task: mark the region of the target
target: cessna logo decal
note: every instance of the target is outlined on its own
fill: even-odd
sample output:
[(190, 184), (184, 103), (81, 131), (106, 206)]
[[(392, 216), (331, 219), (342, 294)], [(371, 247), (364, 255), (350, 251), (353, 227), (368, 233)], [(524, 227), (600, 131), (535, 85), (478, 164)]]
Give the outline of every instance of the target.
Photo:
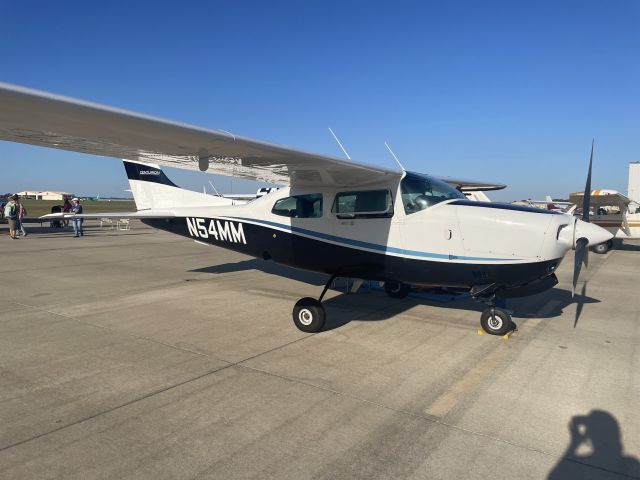
[(201, 238), (213, 238), (217, 241), (224, 241), (232, 243), (238, 243), (247, 244), (243, 228), (243, 224), (229, 221), (223, 221), (211, 219), (195, 218), (186, 218), (187, 225), (189, 233), (192, 237)]
[(157, 176), (161, 174), (162, 173), (158, 170), (141, 170), (139, 171), (140, 175), (155, 175)]

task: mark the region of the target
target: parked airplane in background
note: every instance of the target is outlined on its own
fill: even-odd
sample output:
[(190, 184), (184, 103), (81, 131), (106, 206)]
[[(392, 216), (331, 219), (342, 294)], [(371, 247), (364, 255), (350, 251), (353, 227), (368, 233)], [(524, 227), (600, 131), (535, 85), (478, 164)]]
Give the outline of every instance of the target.
[(571, 202), (561, 201), (554, 201), (551, 196), (547, 195), (544, 201), (540, 200), (531, 200), (531, 199), (512, 202), (512, 204), (526, 206), (543, 209), (554, 211), (562, 213), (572, 213), (575, 208), (575, 204)]
[[(634, 202), (627, 196), (615, 190), (597, 189), (591, 192), (589, 206), (592, 213), (592, 222), (609, 231), (615, 238), (624, 239), (636, 239), (640, 238), (640, 206)], [(592, 249), (598, 253), (605, 253), (613, 247), (613, 240), (608, 241), (594, 246)], [(585, 195), (582, 192), (571, 193), (571, 200), (581, 204)]]
[(463, 191), (464, 194), (466, 198), (473, 201), (482, 202), (491, 202), (491, 200), (486, 194), (484, 191), (479, 190), (477, 191)]
[[(507, 204), (477, 202), (466, 199), (462, 191), (486, 190), (505, 186), (447, 178), (443, 180), (428, 175), (385, 168), (301, 151), (237, 136), (227, 132), (208, 130), (6, 84), (0, 84), (0, 139), (126, 159), (124, 163), (138, 211), (120, 216), (139, 218), (154, 227), (204, 242), (296, 267), (327, 273), (332, 275), (318, 299), (306, 297), (296, 303), (292, 316), (297, 328), (307, 332), (320, 332), (326, 319), (321, 301), (335, 276), (384, 281), (387, 294), (398, 299), (407, 295), (411, 284), (431, 284), (468, 289), (473, 298), (488, 305), (481, 315), (481, 325), (488, 333), (501, 335), (515, 328), (509, 312), (496, 306), (496, 299), (533, 295), (557, 285), (555, 271), (568, 250), (575, 249), (574, 290), (582, 264), (587, 262), (588, 246), (608, 241), (612, 234), (588, 221), (588, 207), (582, 220), (563, 214)], [(178, 188), (161, 169), (160, 165), (193, 169), (257, 180), (285, 186), (244, 205), (232, 205), (233, 200)], [(586, 203), (590, 193), (591, 160), (585, 198)]]

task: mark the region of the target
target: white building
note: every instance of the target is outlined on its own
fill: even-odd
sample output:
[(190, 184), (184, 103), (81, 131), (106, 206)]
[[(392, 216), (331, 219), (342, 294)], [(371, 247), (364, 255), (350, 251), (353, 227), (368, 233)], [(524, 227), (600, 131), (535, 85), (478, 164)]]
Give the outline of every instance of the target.
[(640, 204), (640, 162), (629, 162), (628, 187), (628, 197), (636, 203)]
[(41, 200), (52, 200), (63, 201), (65, 197), (68, 198), (73, 198), (74, 194), (66, 192), (48, 191), (25, 191), (16, 193), (22, 198)]

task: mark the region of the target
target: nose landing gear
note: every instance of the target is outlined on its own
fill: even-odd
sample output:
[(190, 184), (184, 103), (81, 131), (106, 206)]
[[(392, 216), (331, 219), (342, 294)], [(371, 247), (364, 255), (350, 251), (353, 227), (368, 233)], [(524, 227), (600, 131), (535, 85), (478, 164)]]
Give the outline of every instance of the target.
[(481, 326), (484, 332), (493, 335), (503, 336), (513, 331), (517, 331), (517, 327), (510, 314), (505, 308), (504, 299), (499, 307), (495, 305), (502, 301), (496, 297), (495, 284), (488, 284), (473, 287), (470, 292), (473, 299), (487, 305), (487, 308), (483, 310), (480, 320)]
[(502, 336), (512, 331), (517, 330), (516, 324), (514, 323), (510, 314), (504, 309), (494, 306), (490, 306), (482, 312), (480, 321), (482, 329), (489, 334)]

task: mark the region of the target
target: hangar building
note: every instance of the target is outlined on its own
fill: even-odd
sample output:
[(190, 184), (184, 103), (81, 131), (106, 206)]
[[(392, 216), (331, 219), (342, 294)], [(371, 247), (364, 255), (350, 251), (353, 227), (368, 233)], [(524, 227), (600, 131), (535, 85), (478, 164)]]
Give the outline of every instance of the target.
[(66, 192), (50, 191), (25, 191), (16, 193), (22, 198), (41, 200), (56, 200), (63, 201), (65, 197), (72, 198), (74, 195), (71, 193)]

